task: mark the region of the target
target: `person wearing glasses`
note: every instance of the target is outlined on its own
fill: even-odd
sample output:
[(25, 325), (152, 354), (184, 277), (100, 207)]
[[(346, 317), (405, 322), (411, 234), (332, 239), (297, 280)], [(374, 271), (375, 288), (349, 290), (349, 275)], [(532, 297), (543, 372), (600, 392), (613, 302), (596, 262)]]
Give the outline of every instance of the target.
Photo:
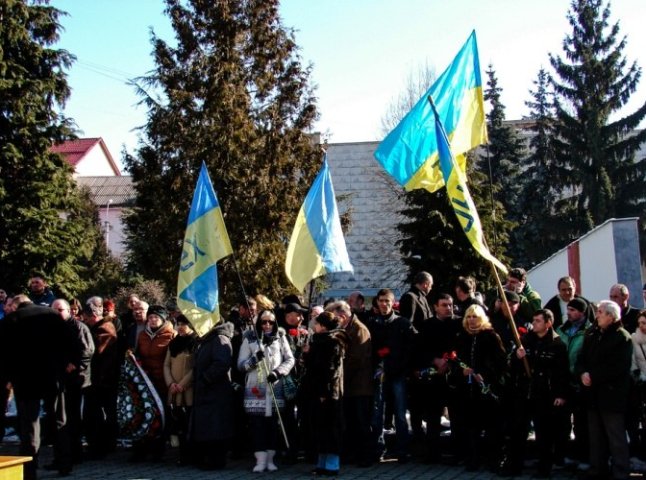
[(246, 373), (244, 399), (243, 404), (249, 420), (256, 462), (252, 472), (277, 471), (274, 459), (280, 435), (277, 418), (280, 410), (284, 411), (285, 399), (281, 379), (287, 375), (294, 366), (294, 357), (287, 341), (285, 331), (277, 326), (275, 314), (267, 309), (259, 313), (255, 330), (245, 331), (237, 362), (238, 369)]

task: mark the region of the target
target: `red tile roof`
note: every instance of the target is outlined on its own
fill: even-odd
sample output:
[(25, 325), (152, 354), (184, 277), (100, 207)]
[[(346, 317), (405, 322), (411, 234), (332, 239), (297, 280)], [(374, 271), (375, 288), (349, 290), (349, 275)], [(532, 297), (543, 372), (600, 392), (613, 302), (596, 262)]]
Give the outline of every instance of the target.
[(100, 138), (88, 138), (86, 139), (80, 139), (68, 141), (58, 145), (54, 145), (52, 148), (52, 152), (63, 154), (70, 164), (75, 167), (91, 148), (101, 140)]
[(117, 176), (121, 175), (119, 170), (102, 138), (100, 136), (95, 138), (88, 138), (72, 140), (67, 141), (61, 144), (55, 145), (51, 148), (52, 152), (62, 154), (72, 167), (76, 168), (78, 164), (95, 145), (99, 144), (108, 160), (112, 168)]

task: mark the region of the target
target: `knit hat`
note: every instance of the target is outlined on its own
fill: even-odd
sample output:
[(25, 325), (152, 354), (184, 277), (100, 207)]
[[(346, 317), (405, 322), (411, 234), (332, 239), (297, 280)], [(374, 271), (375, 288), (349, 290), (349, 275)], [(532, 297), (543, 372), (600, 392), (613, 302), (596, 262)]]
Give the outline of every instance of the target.
[(164, 306), (158, 305), (151, 305), (148, 309), (147, 313), (147, 317), (154, 314), (161, 318), (163, 321), (167, 320), (168, 316), (168, 312)]
[(567, 306), (579, 311), (580, 312), (585, 312), (588, 306), (584, 299), (578, 298), (573, 298), (567, 305)]
[(323, 312), (316, 317), (315, 321), (328, 330), (333, 330), (339, 327), (339, 318), (334, 315), (333, 313), (329, 312)]
[(507, 301), (507, 302), (512, 303), (520, 303), (520, 299), (519, 295), (515, 292), (507, 290), (504, 290), (504, 294)]

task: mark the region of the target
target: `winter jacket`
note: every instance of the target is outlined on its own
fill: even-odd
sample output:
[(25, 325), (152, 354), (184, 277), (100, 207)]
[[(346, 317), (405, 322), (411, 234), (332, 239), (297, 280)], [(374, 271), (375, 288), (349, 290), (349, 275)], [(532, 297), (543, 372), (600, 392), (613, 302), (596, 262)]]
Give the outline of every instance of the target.
[(641, 381), (646, 382), (646, 335), (642, 333), (638, 328), (631, 336), (633, 347), (633, 352), (631, 370), (632, 372), (639, 371), (635, 374)]
[[(185, 349), (172, 357), (170, 347), (167, 351), (164, 363), (164, 379), (167, 387), (174, 383), (179, 385), (184, 388), (183, 392), (172, 394), (169, 391), (167, 399), (169, 405), (182, 406), (189, 406), (193, 405), (194, 390), (193, 387), (193, 374), (194, 352), (192, 349)], [(176, 336), (171, 342), (171, 344), (182, 337)]]
[[(246, 412), (251, 415), (271, 416), (275, 411), (275, 405), (269, 388), (267, 384), (267, 374), (273, 372), (281, 379), (272, 385), (275, 398), (279, 408), (283, 408), (285, 404), (282, 378), (289, 374), (294, 365), (295, 361), (284, 330), (280, 327), (276, 333), (270, 340), (268, 336), (261, 340), (262, 346), (260, 347), (253, 331), (245, 332), (237, 363), (238, 369), (246, 372), (244, 398), (243, 403)], [(256, 352), (262, 348), (265, 357), (261, 363), (256, 360)]]
[(376, 369), (382, 368), (386, 379), (404, 378), (411, 372), (411, 362), (416, 332), (409, 318), (397, 315), (394, 311), (386, 317), (380, 315), (373, 318), (368, 326), (372, 340), (373, 363)]
[(577, 359), (583, 345), (586, 330), (592, 325), (584, 320), (581, 324), (578, 329), (574, 330), (572, 322), (568, 321), (556, 328), (556, 332), (564, 343), (568, 351), (569, 369), (571, 376), (571, 383), (577, 385), (580, 383), (578, 377), (575, 372), (576, 364)]
[(524, 362), (517, 357), (515, 350), (511, 356), (511, 363), (512, 375), (515, 381), (514, 385), (522, 391), (523, 396), (536, 400), (540, 400), (542, 404), (551, 405), (556, 398), (567, 398), (569, 383), (569, 370), (566, 346), (553, 329), (549, 329), (545, 336), (540, 337), (530, 330), (521, 340), (526, 352), (526, 357), (531, 373), (531, 378), (528, 379), (524, 366)]
[(622, 327), (620, 322), (615, 322), (604, 330), (596, 326), (587, 330), (581, 351), (577, 361), (576, 373), (580, 377), (585, 371), (590, 375), (591, 383), (590, 387), (583, 386), (582, 390), (589, 408), (612, 412), (625, 413), (627, 406), (627, 401), (630, 390), (630, 371), (633, 352), (633, 344), (627, 331)]
[(218, 324), (202, 337), (194, 357), (193, 375), (194, 393), (193, 408), (191, 418), (191, 430), (193, 438), (196, 442), (204, 442), (227, 439), (233, 437), (235, 432), (235, 426), (234, 421), (235, 415), (234, 392), (231, 380), (231, 371), (233, 363), (231, 339), (233, 335), (233, 327), (229, 322)]
[(415, 286), (412, 286), (410, 290), (403, 295), (400, 299), (399, 306), (399, 311), (400, 315), (408, 319), (412, 324), (416, 328), (423, 322), (431, 317), (433, 313), (425, 294)]
[(345, 330), (338, 330), (313, 334), (309, 350), (305, 356), (305, 374), (302, 382), (301, 399), (307, 406), (305, 413), (308, 426), (306, 430), (312, 434), (311, 440), (318, 453), (340, 453), (344, 428), (343, 417), (343, 358), (348, 339)]
[(140, 333), (137, 342), (137, 357), (140, 359), (142, 368), (146, 372), (161, 398), (166, 398), (167, 394), (167, 389), (164, 377), (164, 363), (169, 343), (175, 337), (175, 332), (171, 323), (166, 320), (154, 333), (148, 326)]
[(367, 327), (354, 314), (344, 329), (348, 336), (349, 342), (345, 352), (344, 363), (344, 396), (349, 397), (372, 396), (374, 388), (373, 383), (372, 350), (373, 351), (371, 335)]

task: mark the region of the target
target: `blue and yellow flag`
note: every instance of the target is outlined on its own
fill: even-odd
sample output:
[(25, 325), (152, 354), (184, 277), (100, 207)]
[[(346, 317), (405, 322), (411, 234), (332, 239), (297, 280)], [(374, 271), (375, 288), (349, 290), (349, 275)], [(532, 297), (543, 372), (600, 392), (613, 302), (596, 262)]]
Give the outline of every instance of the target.
[(469, 150), (487, 141), (483, 94), (475, 31), (473, 31), (465, 44), (449, 66), (426, 93), (396, 127), (381, 143), (375, 153), (375, 158), (392, 177), (408, 191), (423, 188), (432, 192), (444, 186), (444, 179), (439, 168), (439, 156), (437, 138), (434, 131), (435, 127), (434, 114), (427, 100), (429, 96), (433, 98), (441, 121), (450, 140), (450, 144), (462, 171), (466, 171), (466, 160), (464, 154)]
[(288, 248), (286, 262), (286, 273), (288, 278), (299, 291), (303, 291), (308, 282), (327, 273), (353, 271), (348, 255), (342, 230), (332, 182), (326, 158), (321, 169), (307, 195), (298, 215)]
[(465, 174), (459, 167), (452, 154), (447, 135), (430, 96), (427, 100), (431, 107), (434, 119), (435, 136), (437, 140), (439, 159), (439, 165), (451, 204), (463, 230), (473, 247), (482, 257), (493, 263), (503, 272), (507, 272), (507, 268), (491, 254), (484, 241), (482, 226), (474, 203), (467, 186)]
[(178, 306), (182, 312), (191, 322), (200, 335), (209, 331), (219, 320), (217, 261), (233, 253), (228, 234), (225, 227), (221, 209), (204, 163), (203, 162), (190, 209), (184, 241), (178, 278)]

